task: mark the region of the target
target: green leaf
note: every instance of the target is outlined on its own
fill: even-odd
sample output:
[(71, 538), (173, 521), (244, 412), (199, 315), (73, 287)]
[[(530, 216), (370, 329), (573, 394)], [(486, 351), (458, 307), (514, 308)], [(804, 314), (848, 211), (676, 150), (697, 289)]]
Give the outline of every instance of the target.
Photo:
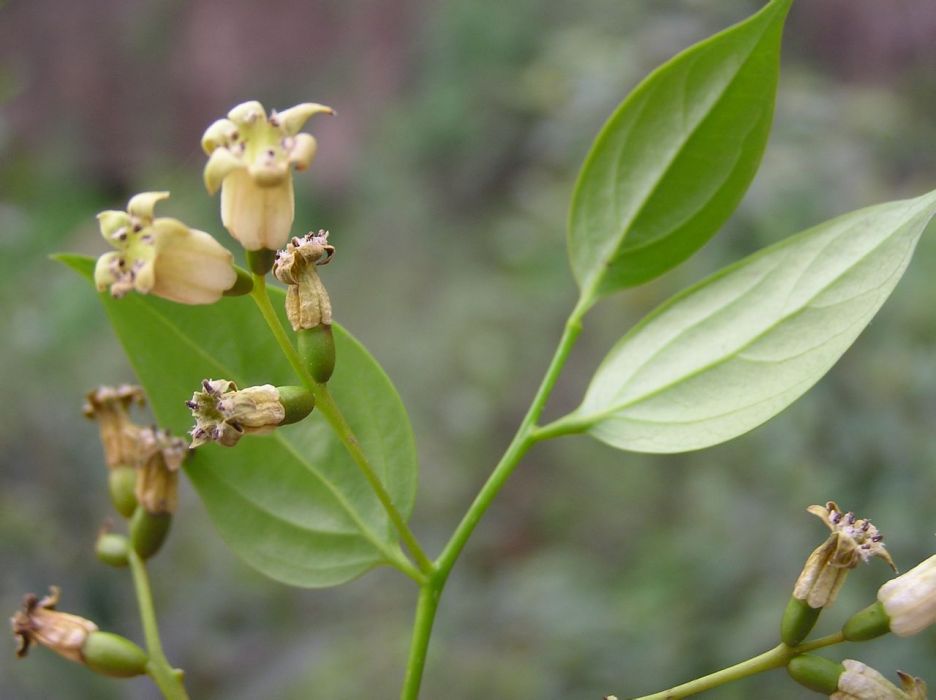
[(597, 137), (579, 175), (571, 205), (568, 240), (572, 270), (589, 303), (606, 294), (650, 280), (687, 259), (711, 238), (735, 209), (754, 176), (766, 145), (773, 116), (783, 24), (792, 0), (774, 0), (752, 17), (682, 52), (648, 76), (617, 108)]
[[(306, 421), (277, 429), (271, 436), (243, 438), (234, 449), (211, 444), (199, 448), (185, 468), (226, 543), (246, 562), (274, 579), (297, 586), (318, 587), (338, 584), (357, 576), (399, 552), (395, 532), (373, 492), (324, 419), (315, 410)], [(133, 293), (117, 301), (104, 292), (100, 299), (146, 391), (159, 424), (181, 435), (191, 428), (192, 418), (184, 403), (206, 378), (229, 378), (241, 386), (269, 383), (279, 385), (299, 383), (249, 297), (225, 298), (212, 306), (187, 306)], [(402, 515), (409, 517), (416, 492), (417, 457), (408, 415), (388, 378), (364, 348), (341, 327), (333, 327), (338, 359), (329, 387)], [(91, 280), (94, 261), (80, 256), (59, 256), (63, 262)], [(282, 315), (282, 291), (271, 290)]]
[(782, 241), (728, 267), (664, 303), (615, 345), (595, 374), (580, 408), (565, 419), (614, 447), (641, 452), (670, 453), (702, 448), (729, 440), (756, 427), (786, 407), (818, 381), (853, 342), (893, 290), (909, 262), (920, 235), (936, 211), (936, 192), (916, 199), (884, 204), (844, 215)]

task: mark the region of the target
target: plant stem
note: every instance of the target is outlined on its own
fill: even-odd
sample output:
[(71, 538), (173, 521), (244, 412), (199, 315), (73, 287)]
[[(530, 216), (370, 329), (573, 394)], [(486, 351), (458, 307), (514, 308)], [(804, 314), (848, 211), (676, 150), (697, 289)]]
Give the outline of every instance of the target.
[(183, 675), (181, 671), (174, 669), (166, 658), (161, 644), (146, 566), (137, 553), (131, 549), (128, 558), (132, 574), (149, 660), (146, 667), (148, 674), (158, 686), (166, 700), (189, 700), (183, 682)]
[(794, 656), (845, 641), (843, 634), (840, 632), (792, 647), (782, 644), (766, 652), (742, 662), (716, 672), (660, 692), (640, 697), (634, 700), (676, 700), (700, 693), (725, 684), (766, 671), (786, 666)]
[(444, 582), (438, 583), (434, 580), (421, 587), (413, 626), (413, 633), (411, 641), (409, 658), (401, 694), (401, 700), (417, 700), (427, 655), (429, 641)]
[(556, 351), (532, 402), (516, 433), (501, 459), (477, 495), (435, 564), (435, 571), (421, 589), (413, 630), (406, 673), (401, 696), (401, 700), (417, 700), (437, 607), (450, 572), (478, 523), (530, 447), (547, 436), (541, 436), (536, 426), (562, 369), (582, 329), (581, 320), (590, 305), (581, 299), (568, 318)]
[(397, 531), (416, 561), (418, 572), (408, 561), (400, 562), (398, 556), (390, 561), (421, 585), (434, 569), (432, 562), (425, 553), (364, 453), (354, 433), (325, 384), (316, 383), (310, 375), (271, 304), (264, 275), (253, 274), (254, 287), (251, 295), (285, 356), (307, 389), (314, 395), (317, 408), (327, 420), (367, 480)]
[(544, 438), (535, 427), (562, 369), (582, 329), (581, 319), (587, 309), (587, 304), (580, 301), (573, 310), (566, 323), (556, 351), (534, 398), (510, 445), (467, 511), (436, 563), (443, 576), (447, 576), (481, 518), (529, 448), (536, 442)]

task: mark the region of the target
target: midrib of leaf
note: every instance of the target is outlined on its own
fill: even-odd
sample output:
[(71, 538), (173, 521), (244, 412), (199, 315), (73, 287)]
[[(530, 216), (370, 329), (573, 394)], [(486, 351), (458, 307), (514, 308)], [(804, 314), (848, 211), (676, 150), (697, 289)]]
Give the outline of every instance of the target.
[[(380, 552), (392, 561), (393, 559), (389, 554), (385, 543), (376, 536), (370, 529), (359, 515), (356, 510), (345, 498), (339, 489), (313, 465), (307, 461), (280, 435), (275, 432), (271, 437), (278, 442), (315, 478), (332, 494), (339, 505), (347, 514), (363, 535)], [(147, 311), (187, 347), (209, 364), (214, 366), (219, 372), (219, 376), (236, 376), (232, 372), (176, 328), (163, 314), (148, 304), (141, 304)], [(130, 363), (140, 377), (140, 369), (137, 365), (133, 356), (127, 353)], [(264, 512), (271, 513), (267, 509), (260, 507)]]
[[(604, 272), (619, 253), (632, 225), (645, 208), (693, 137), (724, 98), (730, 87), (734, 85), (743, 69), (750, 61), (766, 32), (765, 27), (752, 43), (749, 50), (732, 77), (722, 88), (709, 108), (690, 129), (668, 158), (664, 166), (637, 208), (620, 228), (620, 232), (612, 238), (610, 245), (606, 246), (599, 258), (600, 264), (586, 281), (584, 296), (591, 298), (595, 296), (595, 292), (600, 285)], [(660, 71), (665, 70), (669, 63), (660, 67), (644, 80), (649, 81)], [(622, 159), (616, 156), (614, 168), (615, 174), (619, 171)], [(766, 14), (771, 8), (772, 3), (782, 0), (771, 0), (771, 4), (767, 5), (761, 12)], [(724, 35), (718, 34), (703, 43), (709, 44)], [(733, 27), (725, 32), (738, 32), (742, 27)], [(612, 191), (608, 199), (613, 202), (615, 198)], [(622, 111), (626, 108), (626, 104), (618, 108)], [(645, 102), (640, 109), (645, 108)], [(617, 182), (615, 177), (611, 182)], [(759, 12), (755, 17), (761, 16)]]
[[(651, 391), (629, 401), (617, 404), (607, 410), (584, 414), (577, 422), (594, 424), (623, 410), (653, 397), (716, 367), (740, 356), (744, 351), (785, 322), (803, 313), (812, 306), (812, 301), (847, 274), (883, 245), (902, 232), (907, 222), (894, 231), (892, 235), (885, 237), (841, 272), (834, 280), (822, 287), (793, 312), (779, 316), (776, 321), (730, 353), (716, 360)], [(711, 315), (685, 328), (669, 340), (641, 365), (631, 376), (635, 376), (637, 372), (652, 361), (659, 353), (688, 331), (696, 328), (711, 317)], [(875, 292), (884, 287), (896, 276), (901, 275), (902, 269), (898, 264), (895, 272), (883, 282), (875, 287), (831, 305), (816, 308), (829, 308), (841, 304), (849, 303), (862, 296)], [(739, 298), (732, 301), (732, 305), (741, 300), (760, 284), (769, 272)], [(845, 332), (844, 329), (812, 349), (820, 347)], [(786, 361), (805, 353), (800, 353), (781, 360)], [(844, 230), (835, 240), (848, 233)], [(775, 265), (770, 272), (777, 270)], [(666, 309), (671, 308), (669, 304)]]

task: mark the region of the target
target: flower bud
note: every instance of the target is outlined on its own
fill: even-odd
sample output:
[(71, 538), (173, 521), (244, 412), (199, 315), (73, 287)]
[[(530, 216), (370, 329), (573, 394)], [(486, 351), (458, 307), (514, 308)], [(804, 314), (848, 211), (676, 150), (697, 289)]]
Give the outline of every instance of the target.
[(167, 512), (159, 513), (151, 513), (139, 505), (130, 521), (130, 541), (135, 552), (144, 560), (149, 559), (158, 552), (168, 535), (172, 519), (172, 514)]
[(226, 446), (234, 446), (244, 434), (260, 435), (270, 433), (278, 426), (298, 421), (307, 416), (314, 406), (314, 399), (310, 393), (299, 387), (275, 387), (271, 385), (256, 386), (238, 390), (236, 384), (228, 380), (205, 380), (202, 384), (202, 391), (196, 392), (187, 404), (196, 420), (195, 426), (191, 432), (193, 448), (210, 441), (214, 441)]
[(290, 166), (302, 171), (309, 166), (317, 150), (314, 137), (298, 132), (309, 118), (318, 113), (334, 114), (331, 108), (313, 103), (305, 103), (279, 113), (274, 111), (268, 116), (260, 102), (250, 101), (237, 106), (228, 113), (228, 118), (216, 121), (206, 131), (202, 140), (202, 146), (209, 158), (204, 171), (204, 184), (211, 195), (221, 188), (221, 212), (223, 224), (248, 252), (262, 249), (275, 250), (285, 245), (294, 217), (294, 196)]
[(313, 328), (321, 324), (329, 326), (332, 322), (332, 313), (330, 300), (327, 292), (318, 275), (317, 267), (326, 264), (333, 259), (335, 248), (328, 243), (328, 231), (321, 230), (317, 233), (310, 233), (303, 237), (293, 237), (284, 250), (277, 253), (273, 269), (274, 275), (287, 286), (286, 309), (287, 316), (294, 330)]
[(111, 566), (118, 567), (124, 567), (128, 565), (129, 541), (125, 536), (118, 534), (109, 532), (109, 526), (105, 525), (105, 527), (99, 532), (95, 548), (98, 559)]
[(899, 636), (908, 636), (918, 633), (936, 622), (936, 554), (904, 574), (887, 582), (880, 587), (877, 597), (890, 622), (890, 631)]
[(84, 618), (55, 610), (61, 592), (56, 586), (50, 586), (50, 594), (40, 599), (32, 593), (24, 597), (22, 607), (11, 619), (11, 625), (17, 640), (17, 656), (21, 658), (26, 656), (32, 643), (47, 647), (66, 658), (83, 664), (82, 649), (89, 636), (98, 630), (97, 625)]
[(149, 658), (146, 652), (133, 642), (119, 635), (107, 632), (98, 631), (91, 633), (82, 648), (82, 655), (87, 666), (95, 672), (108, 676), (125, 678), (145, 674)]
[(168, 431), (151, 428), (141, 430), (141, 440), (144, 452), (144, 457), (140, 466), (136, 484), (136, 498), (142, 508), (152, 514), (174, 513), (177, 505), (178, 472), (188, 452), (184, 439), (173, 437)]
[(151, 293), (176, 302), (188, 304), (212, 304), (237, 283), (232, 255), (209, 234), (188, 227), (177, 219), (153, 217), (155, 204), (169, 196), (167, 192), (148, 192), (137, 195), (129, 201), (127, 211), (105, 211), (98, 215), (102, 235), (116, 250), (105, 254), (98, 259), (94, 276), (98, 291), (109, 289), (112, 296), (118, 299), (132, 289), (144, 294)]

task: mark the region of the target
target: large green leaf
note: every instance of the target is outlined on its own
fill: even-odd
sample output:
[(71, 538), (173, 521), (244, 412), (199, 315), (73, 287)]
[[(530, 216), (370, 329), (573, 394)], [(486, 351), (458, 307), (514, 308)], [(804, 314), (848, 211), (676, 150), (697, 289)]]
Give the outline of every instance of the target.
[(729, 440), (763, 423), (795, 400), (822, 377), (858, 336), (896, 285), (909, 262), (920, 235), (936, 211), (936, 192), (916, 199), (884, 204), (844, 215), (771, 246), (723, 270), (671, 299), (641, 322), (614, 347), (598, 369), (581, 406), (569, 418), (609, 445), (632, 451), (666, 453), (693, 450)]
[(756, 172), (770, 132), (779, 70), (780, 41), (784, 21), (792, 0), (774, 0), (751, 18), (687, 49), (653, 72), (621, 103), (597, 137), (579, 175), (571, 205), (568, 240), (571, 263), (577, 280), (588, 300), (654, 278), (688, 258), (716, 232), (735, 209)]
[[(200, 447), (185, 468), (226, 543), (242, 558), (268, 576), (292, 585), (316, 587), (342, 583), (385, 561), (387, 552), (399, 552), (394, 531), (377, 498), (323, 418), (314, 412), (308, 419), (264, 437), (245, 437), (232, 449), (212, 444)], [(226, 298), (211, 306), (187, 306), (133, 294), (116, 301), (104, 292), (100, 298), (149, 398), (158, 423), (180, 435), (191, 428), (192, 418), (184, 403), (205, 377), (233, 379), (239, 386), (298, 383), (250, 298)], [(416, 490), (417, 458), (408, 416), (392, 384), (368, 352), (342, 328), (334, 326), (338, 362), (329, 386), (399, 510), (407, 517), (412, 509)], [(61, 260), (90, 279), (94, 262), (89, 258), (63, 255)], [(282, 309), (282, 292), (274, 289), (274, 304)]]

